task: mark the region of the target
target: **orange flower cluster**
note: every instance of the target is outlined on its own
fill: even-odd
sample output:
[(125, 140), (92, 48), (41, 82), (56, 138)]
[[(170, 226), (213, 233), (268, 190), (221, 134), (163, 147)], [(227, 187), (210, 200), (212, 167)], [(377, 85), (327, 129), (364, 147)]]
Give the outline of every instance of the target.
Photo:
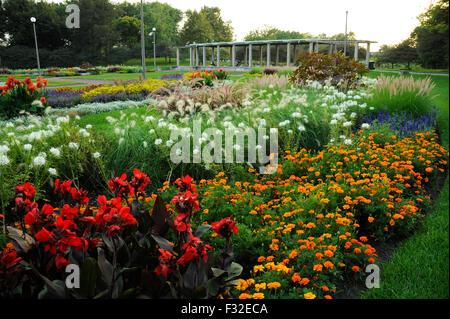
[[(202, 207), (208, 210), (208, 214), (199, 214), (203, 223), (233, 212), (236, 221), (250, 229), (252, 236), (246, 239), (248, 249), (245, 253), (247, 257), (260, 251), (252, 246), (262, 246), (268, 254), (254, 256), (255, 265), (245, 265), (253, 270), (253, 278), (240, 280), (237, 289), (239, 298), (253, 298), (264, 290), (264, 298), (275, 298), (281, 295), (293, 298), (332, 298), (341, 275), (345, 273), (349, 276), (362, 279), (365, 267), (376, 262), (377, 254), (370, 241), (382, 240), (410, 233), (421, 218), (430, 201), (427, 188), (439, 172), (444, 172), (447, 167), (448, 153), (437, 141), (437, 136), (434, 132), (418, 133), (413, 137), (400, 140), (394, 139), (395, 143), (376, 144), (376, 133), (370, 134), (368, 138), (358, 135), (354, 145), (330, 146), (315, 154), (304, 150), (294, 153), (286, 152), (283, 163), (278, 169), (278, 174), (262, 176), (256, 173), (254, 180), (231, 182), (222, 172), (214, 179), (200, 181), (198, 189)], [(277, 289), (268, 289), (269, 282), (281, 284)]]

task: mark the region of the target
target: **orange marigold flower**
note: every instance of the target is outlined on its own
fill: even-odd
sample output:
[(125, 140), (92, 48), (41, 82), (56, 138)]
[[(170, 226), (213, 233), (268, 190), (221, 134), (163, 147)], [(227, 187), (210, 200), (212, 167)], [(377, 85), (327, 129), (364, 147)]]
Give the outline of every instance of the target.
[(306, 285), (311, 281), (309, 279), (305, 277), (306, 278), (302, 278), (300, 281), (300, 284), (305, 285)]
[(246, 293), (241, 293), (239, 297), (239, 299), (250, 299), (252, 296), (250, 294)]
[(368, 220), (370, 224), (371, 223), (374, 221), (374, 218), (370, 216), (369, 218), (368, 216)]
[(321, 264), (317, 264), (313, 266), (313, 270), (316, 271), (320, 271), (318, 272), (322, 271), (323, 267)]
[(353, 266), (352, 269), (352, 271), (357, 272), (359, 272), (360, 268), (357, 266)]
[(331, 269), (333, 269), (334, 266), (332, 262), (328, 261), (327, 260), (324, 264), (325, 267)]
[(296, 250), (295, 250), (291, 251), (291, 253), (289, 254), (289, 258), (291, 259), (295, 258), (298, 254)]
[(264, 294), (262, 293), (254, 293), (253, 295), (253, 299), (264, 299)]
[(272, 282), (267, 284), (267, 288), (277, 288), (281, 287), (281, 284), (278, 282)]

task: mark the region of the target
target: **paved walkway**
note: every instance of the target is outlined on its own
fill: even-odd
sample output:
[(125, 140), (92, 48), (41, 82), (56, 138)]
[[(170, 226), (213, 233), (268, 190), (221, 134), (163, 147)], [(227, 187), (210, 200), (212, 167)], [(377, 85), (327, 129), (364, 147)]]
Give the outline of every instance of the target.
[[(443, 73), (431, 73), (415, 72), (411, 72), (411, 71), (407, 74), (412, 74), (412, 75), (416, 74), (417, 75), (422, 75), (439, 76), (449, 76), (449, 74)], [(386, 70), (378, 70), (376, 69), (372, 71), (387, 73), (401, 73), (401, 71), (397, 71), (393, 70), (392, 71)]]

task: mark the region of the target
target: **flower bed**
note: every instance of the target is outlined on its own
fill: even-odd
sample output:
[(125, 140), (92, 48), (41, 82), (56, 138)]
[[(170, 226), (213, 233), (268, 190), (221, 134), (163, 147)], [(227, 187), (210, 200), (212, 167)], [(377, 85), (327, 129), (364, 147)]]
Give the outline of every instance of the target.
[[(245, 83), (223, 83), (198, 87), (186, 79), (180, 82), (158, 80), (118, 83), (114, 86), (90, 88), (80, 93), (82, 100), (117, 98), (119, 94), (149, 94), (155, 99), (136, 103), (120, 102), (83, 104), (73, 108), (49, 110), (46, 117), (25, 117), (0, 124), (0, 200), (2, 225), (7, 236), (0, 241), (0, 283), (2, 296), (85, 298), (132, 298), (145, 296), (155, 298), (335, 298), (340, 296), (339, 286), (343, 280), (355, 284), (364, 279), (366, 267), (378, 262), (377, 244), (411, 235), (430, 206), (437, 179), (448, 170), (448, 151), (437, 142), (435, 113), (413, 115), (386, 113), (370, 103), (377, 99), (376, 80), (360, 79), (354, 89), (333, 86), (331, 80), (305, 81), (299, 87), (285, 76), (272, 75), (253, 78)], [(172, 140), (171, 131), (182, 129), (185, 136), (192, 136), (193, 122), (202, 119), (202, 129), (239, 132), (267, 128), (266, 139), (253, 147), (262, 148), (272, 130), (277, 130), (279, 162), (272, 175), (259, 174), (251, 165), (239, 163), (172, 163), (170, 155), (177, 140)], [(79, 265), (96, 279), (79, 291), (62, 289), (64, 279), (63, 268), (70, 263)], [(191, 155), (212, 141), (212, 137), (201, 133)], [(75, 116), (115, 110), (115, 113), (83, 117)], [(75, 118), (57, 117), (53, 114), (69, 114)], [(233, 154), (240, 148), (235, 144)]]

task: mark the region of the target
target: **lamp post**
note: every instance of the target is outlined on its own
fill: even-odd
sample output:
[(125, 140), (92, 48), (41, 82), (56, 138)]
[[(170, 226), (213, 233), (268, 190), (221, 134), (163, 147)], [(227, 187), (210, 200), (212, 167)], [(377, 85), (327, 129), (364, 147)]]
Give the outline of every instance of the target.
[(344, 56), (346, 56), (347, 46), (347, 25), (348, 11), (346, 11), (346, 16), (345, 31), (344, 49)]
[(144, 27), (143, 8), (143, 0), (141, 0), (141, 48), (142, 66), (143, 76), (143, 80), (146, 80), (146, 70), (145, 51), (145, 42)]
[(156, 35), (156, 29), (154, 26), (152, 29), (152, 32), (148, 35), (152, 36), (153, 34), (153, 46), (154, 62), (154, 68), (156, 72), (156, 37), (155, 39)]
[(35, 22), (36, 24), (36, 19), (35, 17), (31, 17), (30, 20), (32, 22), (33, 26), (34, 35), (36, 51), (37, 60), (38, 70), (39, 75), (41, 75), (40, 63), (39, 56), (38, 45), (36, 31)]

